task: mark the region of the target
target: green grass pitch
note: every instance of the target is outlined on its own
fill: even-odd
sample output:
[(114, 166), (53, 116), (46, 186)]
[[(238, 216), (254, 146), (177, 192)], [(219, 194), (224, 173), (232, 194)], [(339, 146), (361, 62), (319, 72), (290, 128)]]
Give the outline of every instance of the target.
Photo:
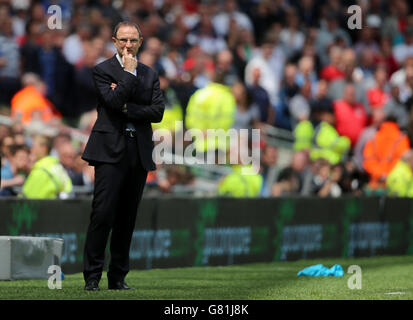
[[(126, 282), (137, 289), (132, 291), (112, 291), (107, 289), (106, 273), (104, 273), (100, 285), (101, 290), (97, 292), (84, 292), (82, 274), (66, 275), (62, 283), (62, 289), (52, 290), (48, 288), (47, 280), (34, 280), (0, 281), (0, 299), (86, 299), (132, 299), (145, 300), (160, 299), (165, 300), (172, 299), (183, 300), (187, 299), (196, 300), (229, 300), (234, 299), (249, 300), (316, 299), (372, 299), (376, 300), (387, 299), (413, 299), (413, 256), (387, 256), (382, 257), (351, 259), (329, 259), (303, 260), (292, 262), (262, 263), (216, 267), (203, 267), (143, 270), (132, 270), (126, 278)], [(298, 277), (297, 272), (308, 266), (321, 263), (330, 268), (333, 264), (340, 264), (346, 273), (343, 277)], [(362, 289), (348, 289), (348, 280), (352, 275), (347, 272), (349, 265), (357, 265), (361, 267), (362, 273)]]

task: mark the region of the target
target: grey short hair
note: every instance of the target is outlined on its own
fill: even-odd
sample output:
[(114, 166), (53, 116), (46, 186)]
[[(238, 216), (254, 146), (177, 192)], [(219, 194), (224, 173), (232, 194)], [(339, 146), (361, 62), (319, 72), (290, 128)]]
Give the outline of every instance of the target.
[(128, 21), (121, 21), (123, 22), (119, 22), (115, 27), (113, 31), (113, 36), (115, 39), (119, 28), (123, 26), (128, 26), (135, 27), (137, 30), (139, 34), (139, 37), (142, 38), (142, 33), (140, 28), (138, 24)]

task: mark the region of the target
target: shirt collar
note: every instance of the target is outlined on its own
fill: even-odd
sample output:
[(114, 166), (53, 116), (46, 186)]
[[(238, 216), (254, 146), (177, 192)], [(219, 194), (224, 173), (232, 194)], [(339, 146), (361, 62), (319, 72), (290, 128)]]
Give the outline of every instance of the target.
[(116, 53), (116, 57), (122, 68), (124, 68), (124, 66), (121, 58), (119, 54), (120, 53)]

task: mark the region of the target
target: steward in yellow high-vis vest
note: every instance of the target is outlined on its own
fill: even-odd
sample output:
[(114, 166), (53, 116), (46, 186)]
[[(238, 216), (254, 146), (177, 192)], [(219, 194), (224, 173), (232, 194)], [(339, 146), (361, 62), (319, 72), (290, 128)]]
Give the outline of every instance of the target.
[(294, 130), (294, 135), (295, 139), (293, 147), (295, 151), (306, 150), (310, 150), (310, 159), (314, 161), (315, 159), (323, 158), (333, 165), (338, 163), (343, 160), (344, 155), (350, 150), (351, 144), (350, 140), (347, 137), (339, 135), (333, 124), (335, 120), (333, 111), (328, 109), (317, 110), (317, 115), (315, 118), (321, 122), (314, 128), (312, 124), (309, 120), (306, 120), (299, 122)]
[(413, 197), (413, 172), (412, 168), (413, 162), (413, 151), (409, 149), (402, 158), (390, 172), (386, 180), (386, 184), (387, 192), (389, 196), (402, 197)]
[[(236, 103), (230, 87), (216, 82), (211, 82), (205, 87), (197, 90), (190, 98), (186, 111), (185, 125), (188, 130), (194, 128), (202, 130), (205, 134), (208, 129), (220, 129), (227, 130), (233, 127), (236, 108)], [(200, 152), (213, 151), (214, 149), (218, 149), (224, 151), (228, 150), (228, 146), (227, 139), (219, 139), (218, 137), (215, 139), (209, 139), (208, 142), (204, 140), (195, 140), (195, 149)]]
[(36, 136), (33, 141), (32, 153), (37, 160), (33, 166), (31, 171), (24, 184), (22, 190), (23, 196), (27, 198), (46, 199), (51, 199), (58, 198), (62, 193), (69, 194), (72, 190), (72, 183), (70, 178), (64, 168), (59, 162), (57, 158), (48, 155), (51, 149), (51, 142), (47, 137), (41, 136)]
[(315, 159), (323, 158), (327, 160), (330, 164), (334, 165), (340, 162), (343, 158), (343, 157), (350, 148), (351, 144), (350, 139), (344, 136), (340, 136), (337, 131), (332, 125), (328, 123), (323, 121), (316, 128), (314, 132), (313, 145), (310, 154), (310, 159), (314, 161)]
[(259, 173), (255, 173), (251, 165), (233, 165), (233, 172), (229, 174), (223, 179), (219, 185), (218, 190), (218, 195), (222, 196), (243, 197), (255, 197), (259, 196), (262, 187), (263, 181), (263, 177)]

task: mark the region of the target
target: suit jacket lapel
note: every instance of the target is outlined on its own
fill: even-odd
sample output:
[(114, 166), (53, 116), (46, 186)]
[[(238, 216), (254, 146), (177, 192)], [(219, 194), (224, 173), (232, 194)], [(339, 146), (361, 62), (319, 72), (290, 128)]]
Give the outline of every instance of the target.
[(136, 71), (137, 69), (137, 77), (138, 79), (142, 84), (143, 80), (144, 74), (143, 76), (144, 70), (141, 63), (139, 61), (138, 64)]
[(116, 79), (120, 79), (122, 75), (123, 69), (116, 57), (116, 55), (115, 55), (111, 58), (110, 63), (112, 67), (112, 71)]

